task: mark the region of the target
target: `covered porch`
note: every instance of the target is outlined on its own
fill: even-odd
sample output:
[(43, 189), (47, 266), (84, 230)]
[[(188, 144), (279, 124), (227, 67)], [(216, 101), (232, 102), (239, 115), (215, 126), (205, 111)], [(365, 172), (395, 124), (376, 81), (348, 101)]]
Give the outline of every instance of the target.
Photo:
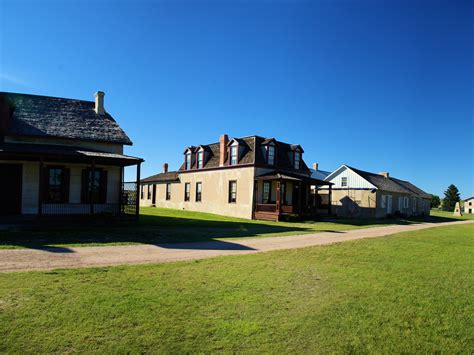
[(287, 216), (294, 216), (298, 218), (312, 218), (321, 215), (331, 215), (331, 207), (330, 202), (324, 206), (318, 193), (318, 186), (329, 186), (329, 194), (331, 194), (331, 183), (305, 176), (296, 174), (273, 171), (255, 177), (255, 185), (253, 218), (256, 219), (278, 221)]
[[(66, 216), (105, 215), (137, 218), (139, 214), (139, 199), (140, 167), (142, 159), (121, 154), (96, 151), (80, 147), (60, 146), (41, 144), (24, 144), (2, 143), (0, 147), (0, 167), (9, 175), (0, 189), (4, 198), (0, 215), (10, 218), (16, 215), (29, 215), (41, 217)], [(130, 182), (124, 182), (124, 168), (136, 166), (136, 181)]]

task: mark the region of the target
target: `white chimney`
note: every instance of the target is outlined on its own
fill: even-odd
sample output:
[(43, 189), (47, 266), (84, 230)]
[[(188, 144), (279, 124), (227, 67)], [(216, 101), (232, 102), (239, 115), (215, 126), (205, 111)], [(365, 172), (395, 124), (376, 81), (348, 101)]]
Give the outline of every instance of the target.
[(104, 115), (105, 114), (104, 105), (104, 99), (105, 93), (101, 91), (99, 91), (95, 93), (95, 112), (100, 115)]
[(318, 163), (313, 163), (313, 169), (317, 171), (318, 169)]

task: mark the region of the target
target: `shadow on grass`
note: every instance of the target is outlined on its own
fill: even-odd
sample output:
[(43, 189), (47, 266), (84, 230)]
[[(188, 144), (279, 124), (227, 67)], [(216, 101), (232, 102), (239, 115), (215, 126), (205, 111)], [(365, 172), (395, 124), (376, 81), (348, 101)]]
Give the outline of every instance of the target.
[(313, 230), (309, 227), (305, 228), (300, 225), (283, 225), (258, 223), (242, 220), (211, 220), (186, 217), (178, 217), (142, 215), (139, 221), (126, 222), (115, 220), (101, 221), (97, 220), (84, 223), (78, 220), (57, 220), (51, 223), (35, 220), (16, 229), (0, 230), (0, 247), (22, 247), (60, 253), (72, 252), (67, 246), (88, 246), (108, 244), (149, 244), (164, 247), (164, 243), (180, 243), (204, 241), (215, 241), (212, 247), (218, 250), (238, 250), (239, 247), (244, 248), (235, 243), (217, 241), (216, 238), (258, 237), (263, 234), (296, 233), (303, 233)]

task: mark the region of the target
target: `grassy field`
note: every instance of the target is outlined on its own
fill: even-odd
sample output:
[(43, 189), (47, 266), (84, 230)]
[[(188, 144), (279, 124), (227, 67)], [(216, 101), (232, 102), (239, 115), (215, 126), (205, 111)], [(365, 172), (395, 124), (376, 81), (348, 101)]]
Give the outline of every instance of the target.
[(431, 216), (437, 218), (445, 218), (461, 220), (470, 220), (474, 219), (474, 214), (464, 214), (461, 216), (456, 216), (458, 217), (453, 216), (453, 212), (444, 211), (437, 209), (432, 209), (431, 212)]
[(278, 352), (307, 353), (322, 352), (435, 353), (471, 353), (474, 349), (474, 224), (436, 228), (375, 239), (347, 242), (336, 245), (169, 264), (55, 271), (0, 275), (0, 352), (196, 352)]
[(35, 248), (47, 246), (92, 246), (141, 243), (154, 244), (170, 242), (179, 242), (202, 241), (217, 239), (252, 237), (263, 237), (279, 235), (289, 235), (327, 231), (335, 231), (369, 227), (392, 224), (406, 224), (411, 222), (398, 220), (339, 220), (331, 222), (315, 221), (310, 221), (298, 223), (273, 222), (249, 220), (196, 212), (158, 208), (141, 208), (141, 217), (138, 223), (90, 225), (71, 224), (57, 225), (39, 228), (35, 226), (25, 230), (0, 230), (0, 248), (29, 247)]

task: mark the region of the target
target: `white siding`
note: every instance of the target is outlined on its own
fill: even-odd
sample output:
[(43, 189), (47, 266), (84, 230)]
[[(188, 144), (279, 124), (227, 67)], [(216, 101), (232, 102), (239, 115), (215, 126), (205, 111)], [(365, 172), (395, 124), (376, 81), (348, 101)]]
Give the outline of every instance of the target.
[[(370, 183), (354, 172), (346, 167), (343, 167), (339, 172), (328, 181), (334, 184), (332, 188), (363, 188), (372, 189), (376, 187)], [(347, 186), (342, 186), (342, 180), (343, 176), (347, 178)]]

